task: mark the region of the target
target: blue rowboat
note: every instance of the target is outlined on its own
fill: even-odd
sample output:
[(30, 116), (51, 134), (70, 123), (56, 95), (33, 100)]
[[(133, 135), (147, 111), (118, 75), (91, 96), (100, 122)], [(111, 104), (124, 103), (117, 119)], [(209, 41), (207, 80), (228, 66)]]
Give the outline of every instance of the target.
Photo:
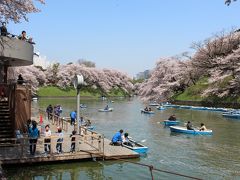
[(113, 111), (113, 108), (110, 108), (106, 109), (98, 109), (99, 112), (109, 112)]
[(190, 109), (192, 107), (190, 106), (183, 106), (183, 105), (178, 108), (183, 109)]
[(149, 106), (159, 106), (161, 104), (155, 103), (150, 103)]
[(157, 107), (158, 110), (165, 110), (166, 108), (162, 106)]
[(206, 107), (202, 107), (192, 106), (191, 109), (194, 110), (208, 110), (208, 108)]
[(133, 146), (134, 147), (124, 144), (121, 145), (136, 152), (140, 154), (142, 154), (147, 153), (148, 149), (148, 147), (144, 146), (144, 145), (137, 142), (131, 139), (129, 139), (129, 141)]
[(175, 120), (177, 121), (165, 120), (164, 119), (164, 124), (165, 126), (169, 126), (176, 125), (180, 123), (180, 121)]
[(240, 119), (240, 113), (231, 113), (227, 112), (229, 113), (223, 113), (222, 116), (228, 118)]
[(168, 104), (164, 104), (163, 106), (165, 107), (178, 108), (179, 106), (180, 105)]
[(153, 111), (148, 111), (141, 109), (141, 113), (150, 114), (155, 114), (155, 112)]
[(187, 134), (202, 135), (211, 135), (213, 133), (212, 130), (208, 129), (210, 130), (203, 131), (200, 131), (196, 129), (197, 130), (189, 130), (185, 127), (179, 126), (170, 126), (171, 133), (172, 132), (183, 133)]

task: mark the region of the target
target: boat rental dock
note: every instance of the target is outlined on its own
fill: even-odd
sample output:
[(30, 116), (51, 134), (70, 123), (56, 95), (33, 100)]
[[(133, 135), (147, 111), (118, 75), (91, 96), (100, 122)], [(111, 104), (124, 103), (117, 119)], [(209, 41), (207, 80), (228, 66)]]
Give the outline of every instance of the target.
[[(27, 164), (49, 162), (71, 161), (92, 160), (93, 158), (100, 159), (110, 160), (117, 159), (121, 159), (138, 158), (139, 154), (131, 150), (121, 146), (114, 146), (110, 145), (110, 140), (104, 137), (104, 135), (94, 131), (88, 129), (84, 127), (80, 127), (80, 135), (75, 135), (75, 151), (73, 152), (70, 151), (71, 147), (71, 139), (70, 134), (74, 128), (66, 119), (62, 118), (54, 118), (50, 123), (44, 117), (45, 124), (39, 124), (38, 128), (42, 130), (45, 125), (49, 123), (52, 131), (51, 142), (46, 144), (49, 144), (51, 148), (48, 154), (44, 153), (44, 144), (45, 146), (44, 139), (45, 138), (41, 133), (41, 135), (37, 142), (36, 147), (36, 151), (35, 155), (31, 155), (29, 149), (29, 139), (26, 134), (21, 139), (13, 138), (5, 139), (9, 141), (9, 144), (0, 145), (0, 161), (2, 165), (17, 164)], [(62, 145), (63, 153), (57, 153), (56, 146), (58, 137), (55, 134), (54, 130), (56, 130), (59, 126), (63, 129), (64, 133)], [(43, 114), (39, 115), (43, 117)], [(32, 119), (37, 119), (37, 117)]]

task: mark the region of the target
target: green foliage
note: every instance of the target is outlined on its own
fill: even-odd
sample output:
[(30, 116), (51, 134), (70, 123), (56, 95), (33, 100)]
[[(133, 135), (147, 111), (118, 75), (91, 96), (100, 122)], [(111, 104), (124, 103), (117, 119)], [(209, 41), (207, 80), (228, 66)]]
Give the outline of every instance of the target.
[[(65, 96), (76, 96), (76, 90), (73, 88), (61, 89), (58, 87), (50, 86), (40, 87), (37, 93), (38, 96), (60, 96), (58, 97)], [(81, 96), (89, 96), (95, 98), (100, 96), (100, 93), (96, 90), (88, 88), (82, 88), (80, 94), (81, 92)]]
[(229, 82), (233, 79), (235, 78), (231, 75), (224, 78), (224, 79), (217, 84), (219, 88), (226, 88), (229, 84)]
[(221, 81), (217, 83), (213, 84), (208, 84), (208, 77), (204, 77), (199, 80), (196, 84), (189, 87), (182, 93), (178, 93), (173, 96), (172, 97), (173, 100), (186, 101), (201, 101), (216, 102), (214, 103), (221, 102), (240, 102), (240, 96), (235, 96), (221, 97), (215, 96), (201, 97), (201, 93), (205, 90), (210, 86), (216, 85), (221, 88), (226, 88), (229, 84), (229, 83), (233, 78), (233, 76), (227, 76)]
[(125, 91), (120, 88), (114, 88), (106, 95), (109, 96), (128, 96), (129, 94), (125, 92)]
[[(60, 89), (59, 87), (51, 86), (43, 86), (45, 87), (40, 87), (37, 93), (38, 96), (47, 96), (60, 97), (67, 96), (72, 97), (76, 96), (76, 90), (72, 87), (71, 87), (64, 89)], [(120, 88), (116, 89), (112, 89), (108, 94), (104, 94), (100, 89), (95, 89), (88, 87), (82, 87), (80, 91), (81, 96), (86, 97), (98, 98), (99, 97), (103, 95), (106, 96), (127, 96), (128, 94), (121, 89)]]
[(188, 100), (195, 101), (199, 101), (203, 100), (203, 97), (201, 97), (201, 93), (206, 89), (207, 89), (209, 85), (208, 82), (208, 77), (202, 77), (204, 78), (200, 78), (200, 80), (196, 82), (196, 84), (189, 87), (182, 93), (175, 94), (172, 98), (172, 99), (177, 100), (187, 101)]

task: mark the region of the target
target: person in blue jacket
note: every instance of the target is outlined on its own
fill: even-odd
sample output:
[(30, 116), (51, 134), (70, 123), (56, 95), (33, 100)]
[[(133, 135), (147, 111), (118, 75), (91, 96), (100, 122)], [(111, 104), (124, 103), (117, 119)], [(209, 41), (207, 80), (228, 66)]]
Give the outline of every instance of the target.
[(35, 155), (36, 150), (36, 146), (39, 135), (39, 131), (37, 127), (37, 123), (36, 121), (32, 121), (32, 127), (30, 127), (29, 132), (29, 137), (30, 149), (30, 153), (31, 155)]
[(122, 129), (114, 135), (112, 139), (112, 142), (110, 142), (114, 145), (118, 146), (122, 144), (122, 136), (123, 130)]
[(74, 125), (75, 121), (77, 117), (77, 115), (76, 111), (72, 111), (70, 114), (71, 121), (71, 125)]

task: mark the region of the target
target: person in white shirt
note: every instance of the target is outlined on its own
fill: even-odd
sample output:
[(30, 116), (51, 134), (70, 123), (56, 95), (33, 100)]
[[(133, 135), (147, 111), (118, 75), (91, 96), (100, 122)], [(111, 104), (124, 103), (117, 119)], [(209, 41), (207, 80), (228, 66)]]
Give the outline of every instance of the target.
[(46, 125), (45, 128), (44, 137), (45, 135), (44, 144), (44, 149), (45, 153), (50, 153), (51, 145), (50, 147), (51, 139), (51, 131), (49, 125)]
[(59, 139), (58, 137), (56, 147), (57, 153), (62, 153), (62, 149), (63, 137), (63, 133), (61, 127), (59, 127), (58, 130), (58, 135)]
[(128, 133), (124, 133), (123, 137), (122, 138), (122, 143), (128, 146), (134, 147), (133, 146), (131, 142), (130, 142), (128, 137)]
[(201, 126), (199, 130), (202, 131), (206, 131), (207, 129), (205, 125), (203, 124), (205, 123), (201, 123)]

